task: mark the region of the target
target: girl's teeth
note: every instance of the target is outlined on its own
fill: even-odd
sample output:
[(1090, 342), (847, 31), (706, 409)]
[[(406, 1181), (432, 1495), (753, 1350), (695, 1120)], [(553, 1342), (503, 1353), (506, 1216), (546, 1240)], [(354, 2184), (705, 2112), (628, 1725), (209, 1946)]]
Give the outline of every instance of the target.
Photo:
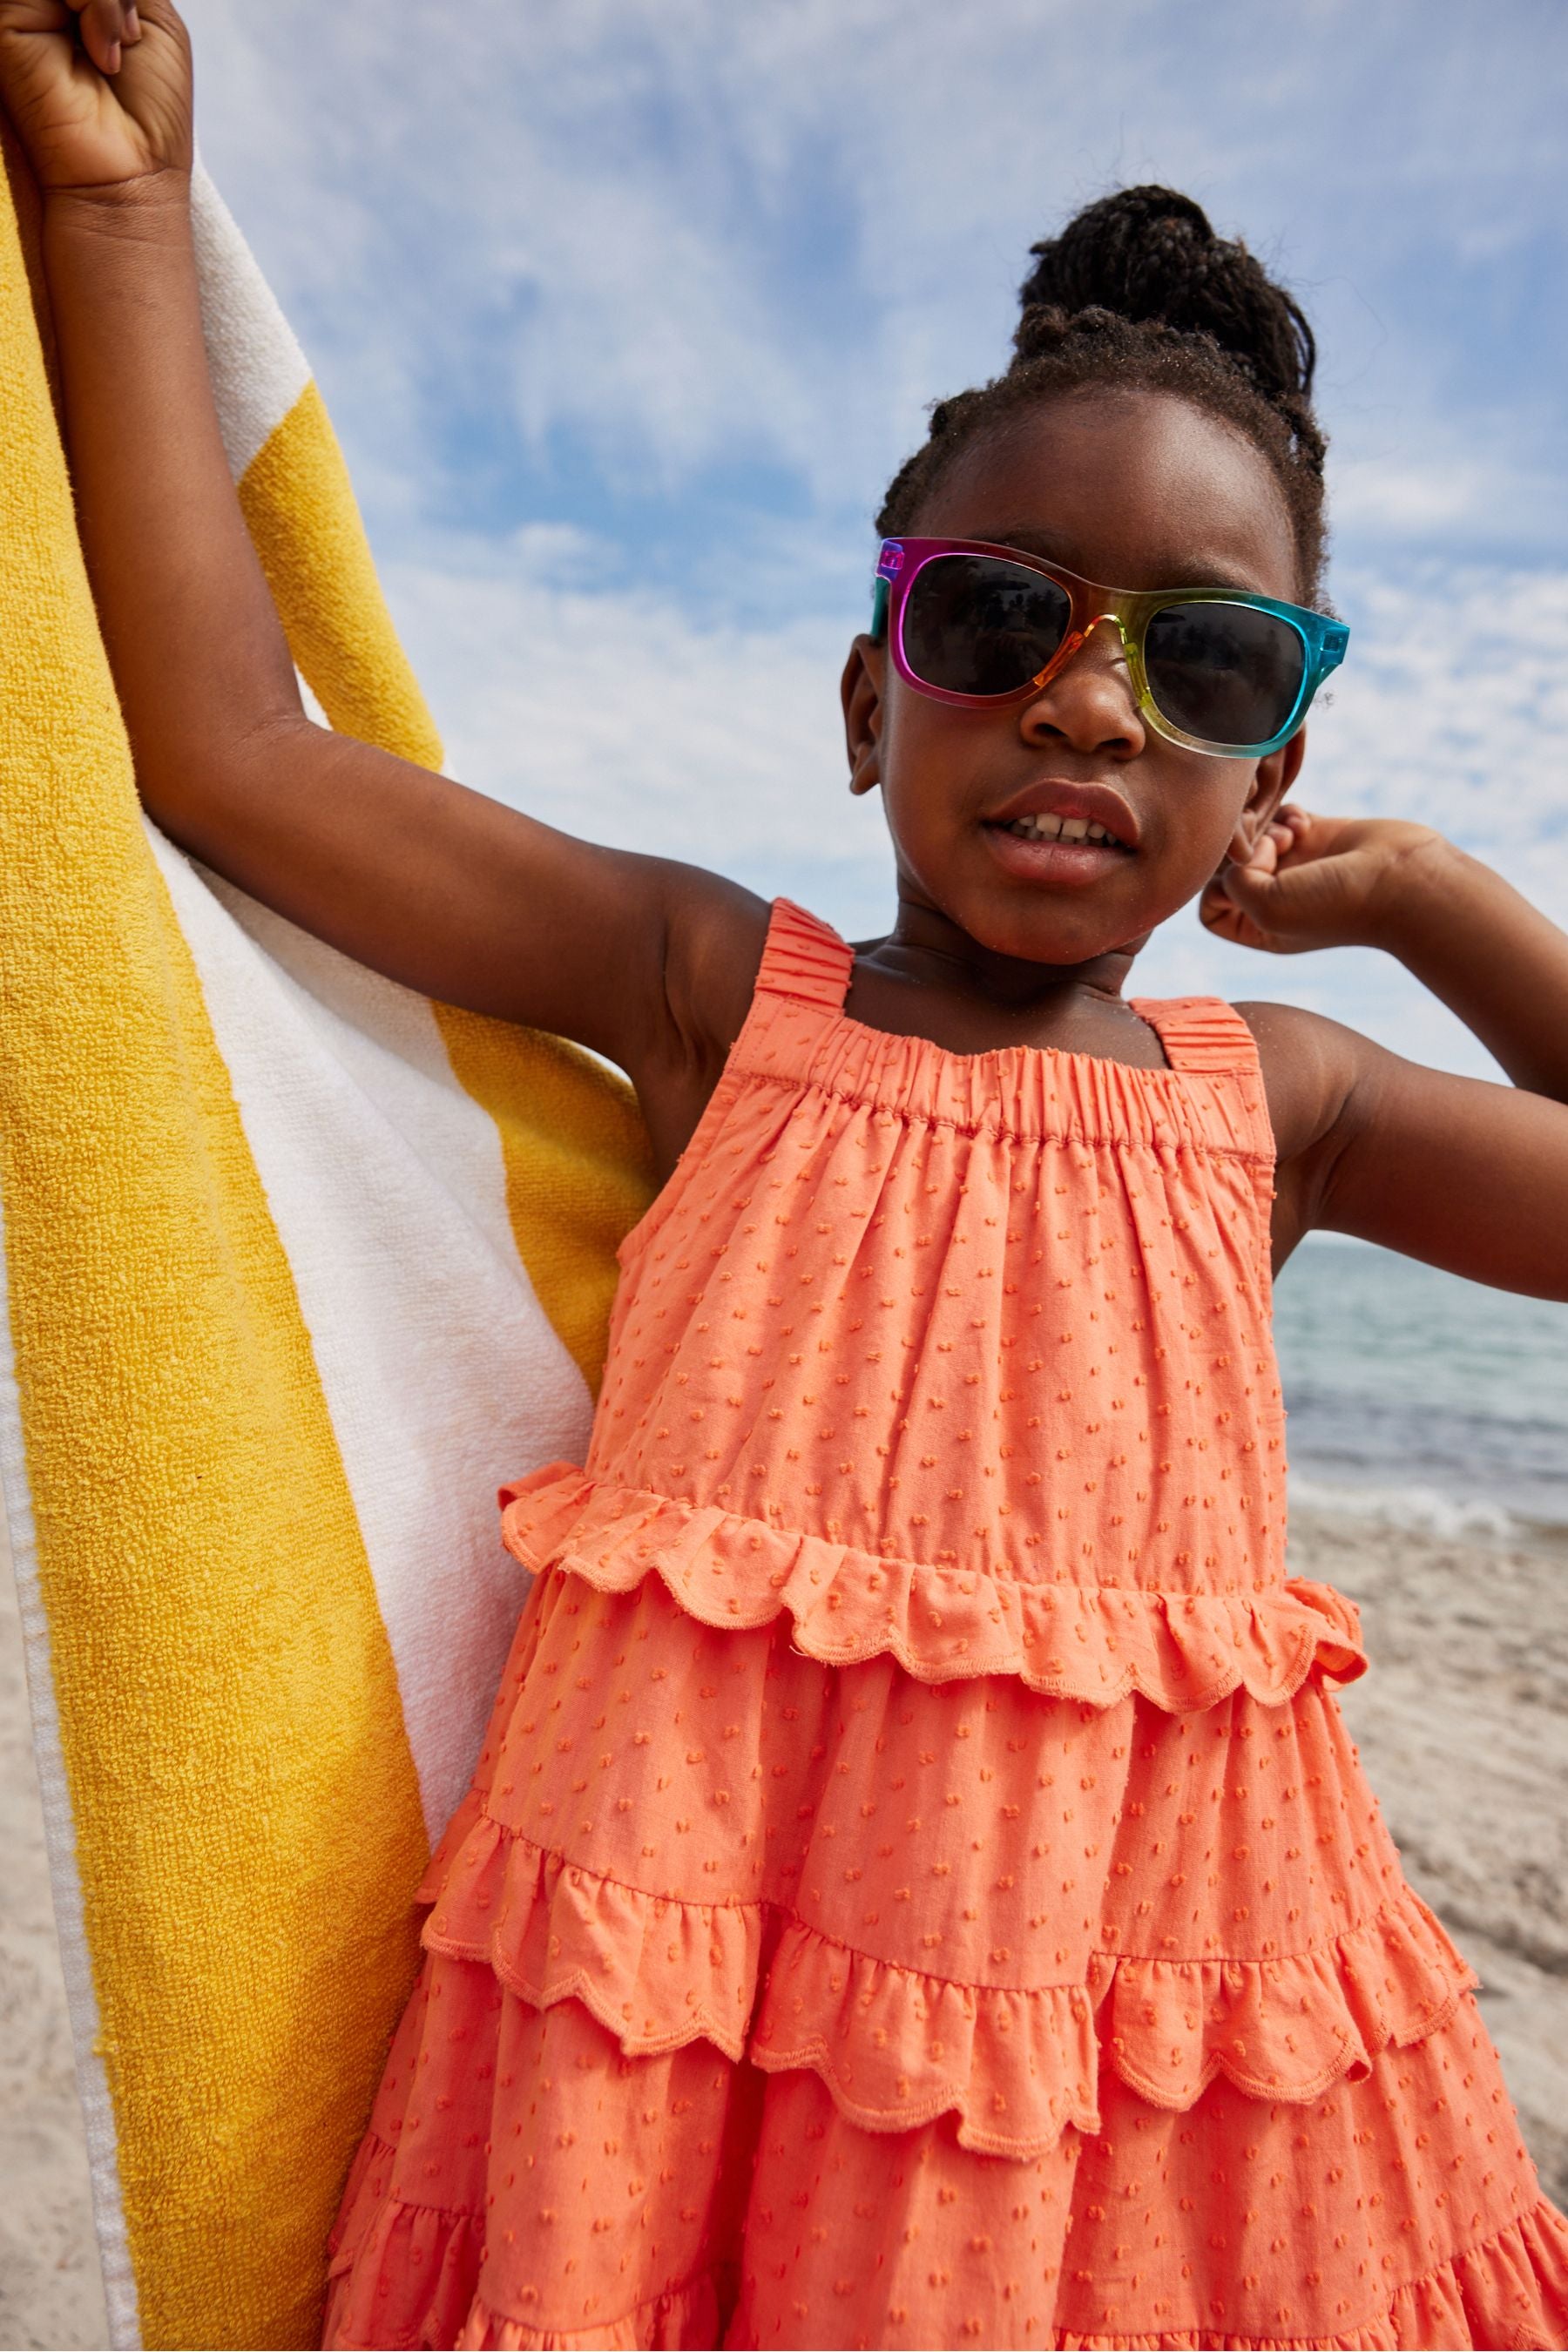
[(1063, 818), (1050, 814), (1040, 814), (1016, 820), (1008, 829), (1017, 836), (1028, 840), (1062, 839), (1071, 841), (1086, 840), (1098, 844), (1110, 844), (1114, 838), (1100, 824), (1077, 817)]

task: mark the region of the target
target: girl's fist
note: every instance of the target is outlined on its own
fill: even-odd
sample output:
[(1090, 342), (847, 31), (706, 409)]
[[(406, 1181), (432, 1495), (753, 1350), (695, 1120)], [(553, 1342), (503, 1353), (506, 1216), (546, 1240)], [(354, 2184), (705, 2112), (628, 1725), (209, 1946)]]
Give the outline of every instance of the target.
[(0, 0), (0, 95), (41, 186), (49, 191), (91, 192), (191, 168), (191, 79), (188, 36), (170, 0)]
[(1401, 867), (1442, 844), (1442, 836), (1426, 826), (1395, 820), (1359, 820), (1321, 817), (1288, 804), (1253, 843), (1238, 836), (1232, 857), (1205, 889), (1200, 903), (1201, 920), (1215, 934), (1253, 949), (1280, 954), (1345, 945), (1384, 945), (1393, 929), (1402, 887)]

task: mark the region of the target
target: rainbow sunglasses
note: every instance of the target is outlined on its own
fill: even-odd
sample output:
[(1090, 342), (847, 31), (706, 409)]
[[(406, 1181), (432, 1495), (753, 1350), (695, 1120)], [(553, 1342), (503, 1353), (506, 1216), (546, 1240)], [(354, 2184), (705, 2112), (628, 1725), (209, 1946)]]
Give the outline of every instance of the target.
[(1155, 730), (1171, 741), (1213, 756), (1258, 758), (1280, 748), (1300, 728), (1321, 684), (1342, 661), (1350, 635), (1344, 624), (1318, 613), (1247, 591), (1219, 587), (1131, 592), (1096, 584), (1036, 556), (988, 542), (914, 537), (883, 540), (877, 566), (871, 634), (879, 640), (886, 627), (896, 669), (912, 688), (944, 703), (983, 709), (1028, 698), (1057, 676), (1102, 620), (1118, 628), (1138, 709)]

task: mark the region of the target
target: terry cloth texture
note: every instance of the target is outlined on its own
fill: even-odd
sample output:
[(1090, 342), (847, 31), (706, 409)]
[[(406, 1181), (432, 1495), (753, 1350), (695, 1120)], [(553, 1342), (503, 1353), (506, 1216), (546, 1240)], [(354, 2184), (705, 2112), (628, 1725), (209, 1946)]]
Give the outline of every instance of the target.
[[(494, 1528), (497, 1474), (583, 1449), (601, 1366), (617, 1242), (648, 1199), (645, 1139), (626, 1090), (565, 1045), (437, 1005), (366, 973), (194, 866), (144, 822), (79, 551), (49, 383), (47, 319), (34, 311), (36, 194), (10, 152), (0, 275), (0, 1181), (6, 1312), (0, 1318), (0, 1465), (26, 1622), (37, 1750), (115, 2345), (299, 2346), (318, 2341), (328, 2230), (417, 1959), (414, 1890), (468, 1777), (527, 1582)], [(441, 749), (382, 601), (339, 450), (302, 354), (209, 182), (195, 187), (205, 315), (229, 459), (299, 666), (333, 727), (436, 766)]]
[(1272, 1141), (1252, 1035), (1220, 1003), (1139, 1003), (1170, 1065), (1152, 1070), (1027, 1049), (961, 1056), (844, 1017), (849, 948), (781, 901), (749, 1019), (680, 1169), (624, 1248), (610, 1357), (586, 1463), (542, 1467), (507, 1491), (507, 1540), (542, 1582), (507, 1670), (476, 1779), (426, 1877), (426, 1971), (398, 2033), (340, 2223), (326, 2341), (340, 2347), (1515, 2347), (1568, 2343), (1568, 2222), (1542, 2199), (1458, 1954), (1405, 1883), (1333, 1696), (1364, 1665), (1354, 1608), (1285, 1566), (1283, 1412), (1268, 1324)]

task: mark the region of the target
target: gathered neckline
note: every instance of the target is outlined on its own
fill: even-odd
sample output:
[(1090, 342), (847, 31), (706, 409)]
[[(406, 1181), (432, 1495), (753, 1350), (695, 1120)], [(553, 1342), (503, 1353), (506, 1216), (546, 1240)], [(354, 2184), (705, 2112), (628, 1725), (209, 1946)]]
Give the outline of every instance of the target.
[(1016, 1136), (1060, 1137), (1076, 1130), (1086, 1140), (1161, 1144), (1169, 1139), (1273, 1160), (1273, 1147), (1255, 1039), (1234, 1008), (1214, 998), (1123, 998), (1126, 1008), (1152, 1032), (1164, 1055), (1163, 1066), (1151, 1066), (1057, 1045), (1016, 1042), (964, 1052), (917, 1034), (876, 1027), (847, 1008), (856, 960), (850, 944), (820, 920), (784, 899), (775, 902), (750, 1012), (726, 1066), (733, 1076), (805, 1082), (845, 1099), (973, 1133), (992, 1127)]
[[(865, 1022), (840, 1007), (835, 1017), (841, 1024), (869, 1036), (918, 1045), (948, 1061), (969, 1066), (1016, 1056), (1045, 1056), (1058, 1062), (1096, 1064), (1125, 1071), (1134, 1076), (1165, 1079), (1183, 1075), (1168, 1058), (1157, 1066), (1125, 1063), (1112, 1056), (1048, 1045), (1021, 1042), (966, 1052), (942, 1045), (918, 1033), (887, 1031)], [(1166, 1054), (1166, 1046), (1156, 1024), (1137, 1010), (1133, 1000), (1122, 1000)]]

